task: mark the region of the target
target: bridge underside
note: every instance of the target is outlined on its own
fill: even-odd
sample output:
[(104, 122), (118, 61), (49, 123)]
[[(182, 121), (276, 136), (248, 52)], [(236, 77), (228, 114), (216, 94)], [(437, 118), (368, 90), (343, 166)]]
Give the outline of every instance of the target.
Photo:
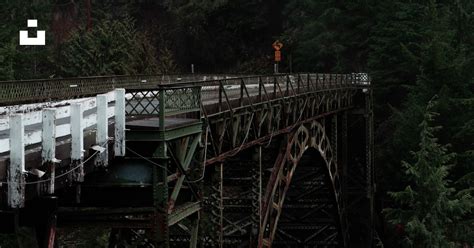
[[(350, 247), (372, 247), (372, 214), (373, 189), (371, 88), (348, 77), (298, 75), (297, 77), (281, 76), (231, 79), (199, 84), (173, 85), (150, 89), (135, 89), (126, 91), (133, 96), (127, 100), (126, 156), (112, 158), (107, 167), (85, 164), (86, 175), (83, 182), (69, 182), (52, 196), (44, 195), (47, 205), (41, 202), (34, 206), (45, 206), (54, 220), (46, 219), (42, 225), (54, 230), (56, 222), (59, 231), (80, 227), (102, 229), (107, 233), (109, 247)], [(25, 225), (37, 225), (29, 218), (34, 211), (31, 204), (17, 215)], [(71, 238), (63, 235), (55, 239), (65, 243)], [(216, 88), (212, 93), (203, 91)]]

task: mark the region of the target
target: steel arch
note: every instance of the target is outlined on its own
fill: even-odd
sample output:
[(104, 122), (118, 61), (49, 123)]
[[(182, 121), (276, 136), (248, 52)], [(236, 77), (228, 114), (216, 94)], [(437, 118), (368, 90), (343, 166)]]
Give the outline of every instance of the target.
[(339, 215), (339, 223), (343, 240), (344, 247), (346, 247), (348, 238), (347, 231), (347, 221), (343, 204), (343, 199), (341, 189), (341, 183), (336, 158), (334, 157), (329, 138), (326, 134), (324, 125), (315, 120), (307, 124), (303, 124), (293, 132), (288, 135), (288, 143), (282, 147), (276, 160), (269, 180), (267, 185), (265, 197), (262, 202), (263, 210), (262, 223), (259, 230), (258, 247), (271, 247), (275, 234), (285, 198), (295, 170), (305, 151), (310, 148), (315, 148), (321, 155), (325, 163), (328, 170), (332, 186)]

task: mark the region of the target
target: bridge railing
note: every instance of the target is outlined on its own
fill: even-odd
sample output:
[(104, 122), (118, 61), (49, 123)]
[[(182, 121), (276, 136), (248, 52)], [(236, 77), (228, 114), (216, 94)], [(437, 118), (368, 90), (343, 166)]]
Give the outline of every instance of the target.
[[(70, 143), (70, 156), (71, 164), (76, 164), (77, 168), (71, 173), (76, 175), (76, 180), (80, 181), (83, 176), (83, 169), (82, 162), (85, 150), (85, 137), (94, 133), (96, 140), (94, 148), (101, 152), (95, 159), (95, 165), (107, 166), (108, 158), (107, 154), (109, 139), (109, 120), (114, 123), (114, 147), (115, 155), (122, 157), (125, 153), (124, 135), (125, 131), (125, 89), (117, 89), (106, 94), (101, 94), (94, 98), (88, 98), (55, 108), (46, 108), (25, 113), (14, 113), (0, 115), (0, 157), (8, 157), (9, 161), (7, 182), (8, 186), (8, 203), (10, 207), (22, 207), (24, 203), (25, 185), (31, 182), (25, 182), (25, 173), (27, 169), (25, 165), (26, 156), (25, 152), (27, 147), (29, 152), (41, 151), (42, 165), (48, 164), (50, 179), (44, 180), (37, 180), (33, 183), (46, 184), (47, 192), (54, 193), (55, 165), (62, 162), (56, 158), (56, 147), (62, 144)], [(5, 171), (0, 166), (0, 183), (5, 181)]]
[[(265, 83), (269, 83), (269, 79), (275, 81), (282, 86), (285, 85), (285, 77), (298, 78), (302, 77), (304, 82), (308, 77), (311, 83), (323, 87), (339, 83), (366, 84), (370, 84), (370, 79), (366, 73), (338, 74), (318, 74), (303, 73), (299, 74), (282, 74), (262, 76), (220, 75), (190, 74), (192, 75), (147, 75), (125, 76), (109, 76), (55, 79), (8, 81), (0, 82), (0, 106), (38, 102), (63, 100), (91, 96), (107, 92), (117, 88), (138, 89), (153, 88), (158, 85), (177, 84), (198, 84), (202, 81), (203, 93), (211, 91), (221, 85), (217, 82), (222, 82), (223, 87), (229, 87), (239, 85), (239, 81), (243, 80), (251, 84), (257, 83), (260, 77)], [(303, 85), (292, 85), (293, 89), (302, 90)], [(290, 90), (283, 88), (283, 92)]]
[(111, 76), (89, 77), (76, 78), (56, 79), (25, 80), (15, 81), (0, 81), (0, 106), (4, 106), (16, 104), (33, 103), (48, 101), (62, 100), (92, 96), (99, 94), (108, 92), (116, 88), (139, 89), (148, 88), (152, 88), (160, 85), (183, 82), (193, 82), (205, 80), (212, 80), (235, 77), (240, 75), (200, 74), (191, 74), (189, 75), (147, 75), (125, 76)]
[(189, 113), (198, 111), (200, 110), (201, 96), (201, 86), (185, 85), (187, 86), (161, 86), (151, 89), (128, 89), (126, 96), (126, 106), (125, 111), (128, 116), (157, 116), (164, 112), (164, 116), (169, 116)]
[(201, 86), (202, 101), (207, 105), (216, 103), (218, 107), (218, 111), (231, 109), (233, 104), (229, 103), (236, 100), (242, 105), (249, 104), (260, 101), (290, 96), (312, 91), (335, 89), (339, 87), (369, 87), (370, 83), (370, 77), (365, 73), (339, 74), (281, 74), (273, 75), (253, 76), (214, 80), (210, 80), (198, 82), (180, 83), (174, 85), (179, 86), (192, 85)]

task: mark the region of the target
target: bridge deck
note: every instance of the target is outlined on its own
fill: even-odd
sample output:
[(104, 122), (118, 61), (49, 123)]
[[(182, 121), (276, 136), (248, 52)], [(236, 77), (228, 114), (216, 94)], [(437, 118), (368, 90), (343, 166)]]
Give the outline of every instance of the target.
[[(148, 131), (157, 130), (160, 128), (159, 118), (157, 117), (147, 117), (149, 118), (134, 120), (130, 120), (126, 122), (126, 129), (141, 130), (150, 130)], [(165, 122), (165, 129), (180, 128), (178, 127), (186, 126), (186, 125), (195, 123), (199, 120), (187, 118), (166, 118), (164, 122)]]

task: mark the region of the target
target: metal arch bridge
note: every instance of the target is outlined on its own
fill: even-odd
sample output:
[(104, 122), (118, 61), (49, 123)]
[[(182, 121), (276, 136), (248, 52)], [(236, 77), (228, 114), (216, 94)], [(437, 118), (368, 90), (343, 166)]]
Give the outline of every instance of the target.
[(39, 247), (51, 247), (62, 237), (55, 237), (56, 231), (63, 227), (98, 226), (111, 228), (108, 247), (372, 247), (373, 229), (373, 203), (374, 191), (372, 90), (369, 76), (363, 73), (341, 74), (322, 74), (308, 73), (247, 76), (231, 75), (101, 77), (35, 81), (0, 82), (0, 230), (4, 232), (18, 232), (22, 226), (35, 228)]

